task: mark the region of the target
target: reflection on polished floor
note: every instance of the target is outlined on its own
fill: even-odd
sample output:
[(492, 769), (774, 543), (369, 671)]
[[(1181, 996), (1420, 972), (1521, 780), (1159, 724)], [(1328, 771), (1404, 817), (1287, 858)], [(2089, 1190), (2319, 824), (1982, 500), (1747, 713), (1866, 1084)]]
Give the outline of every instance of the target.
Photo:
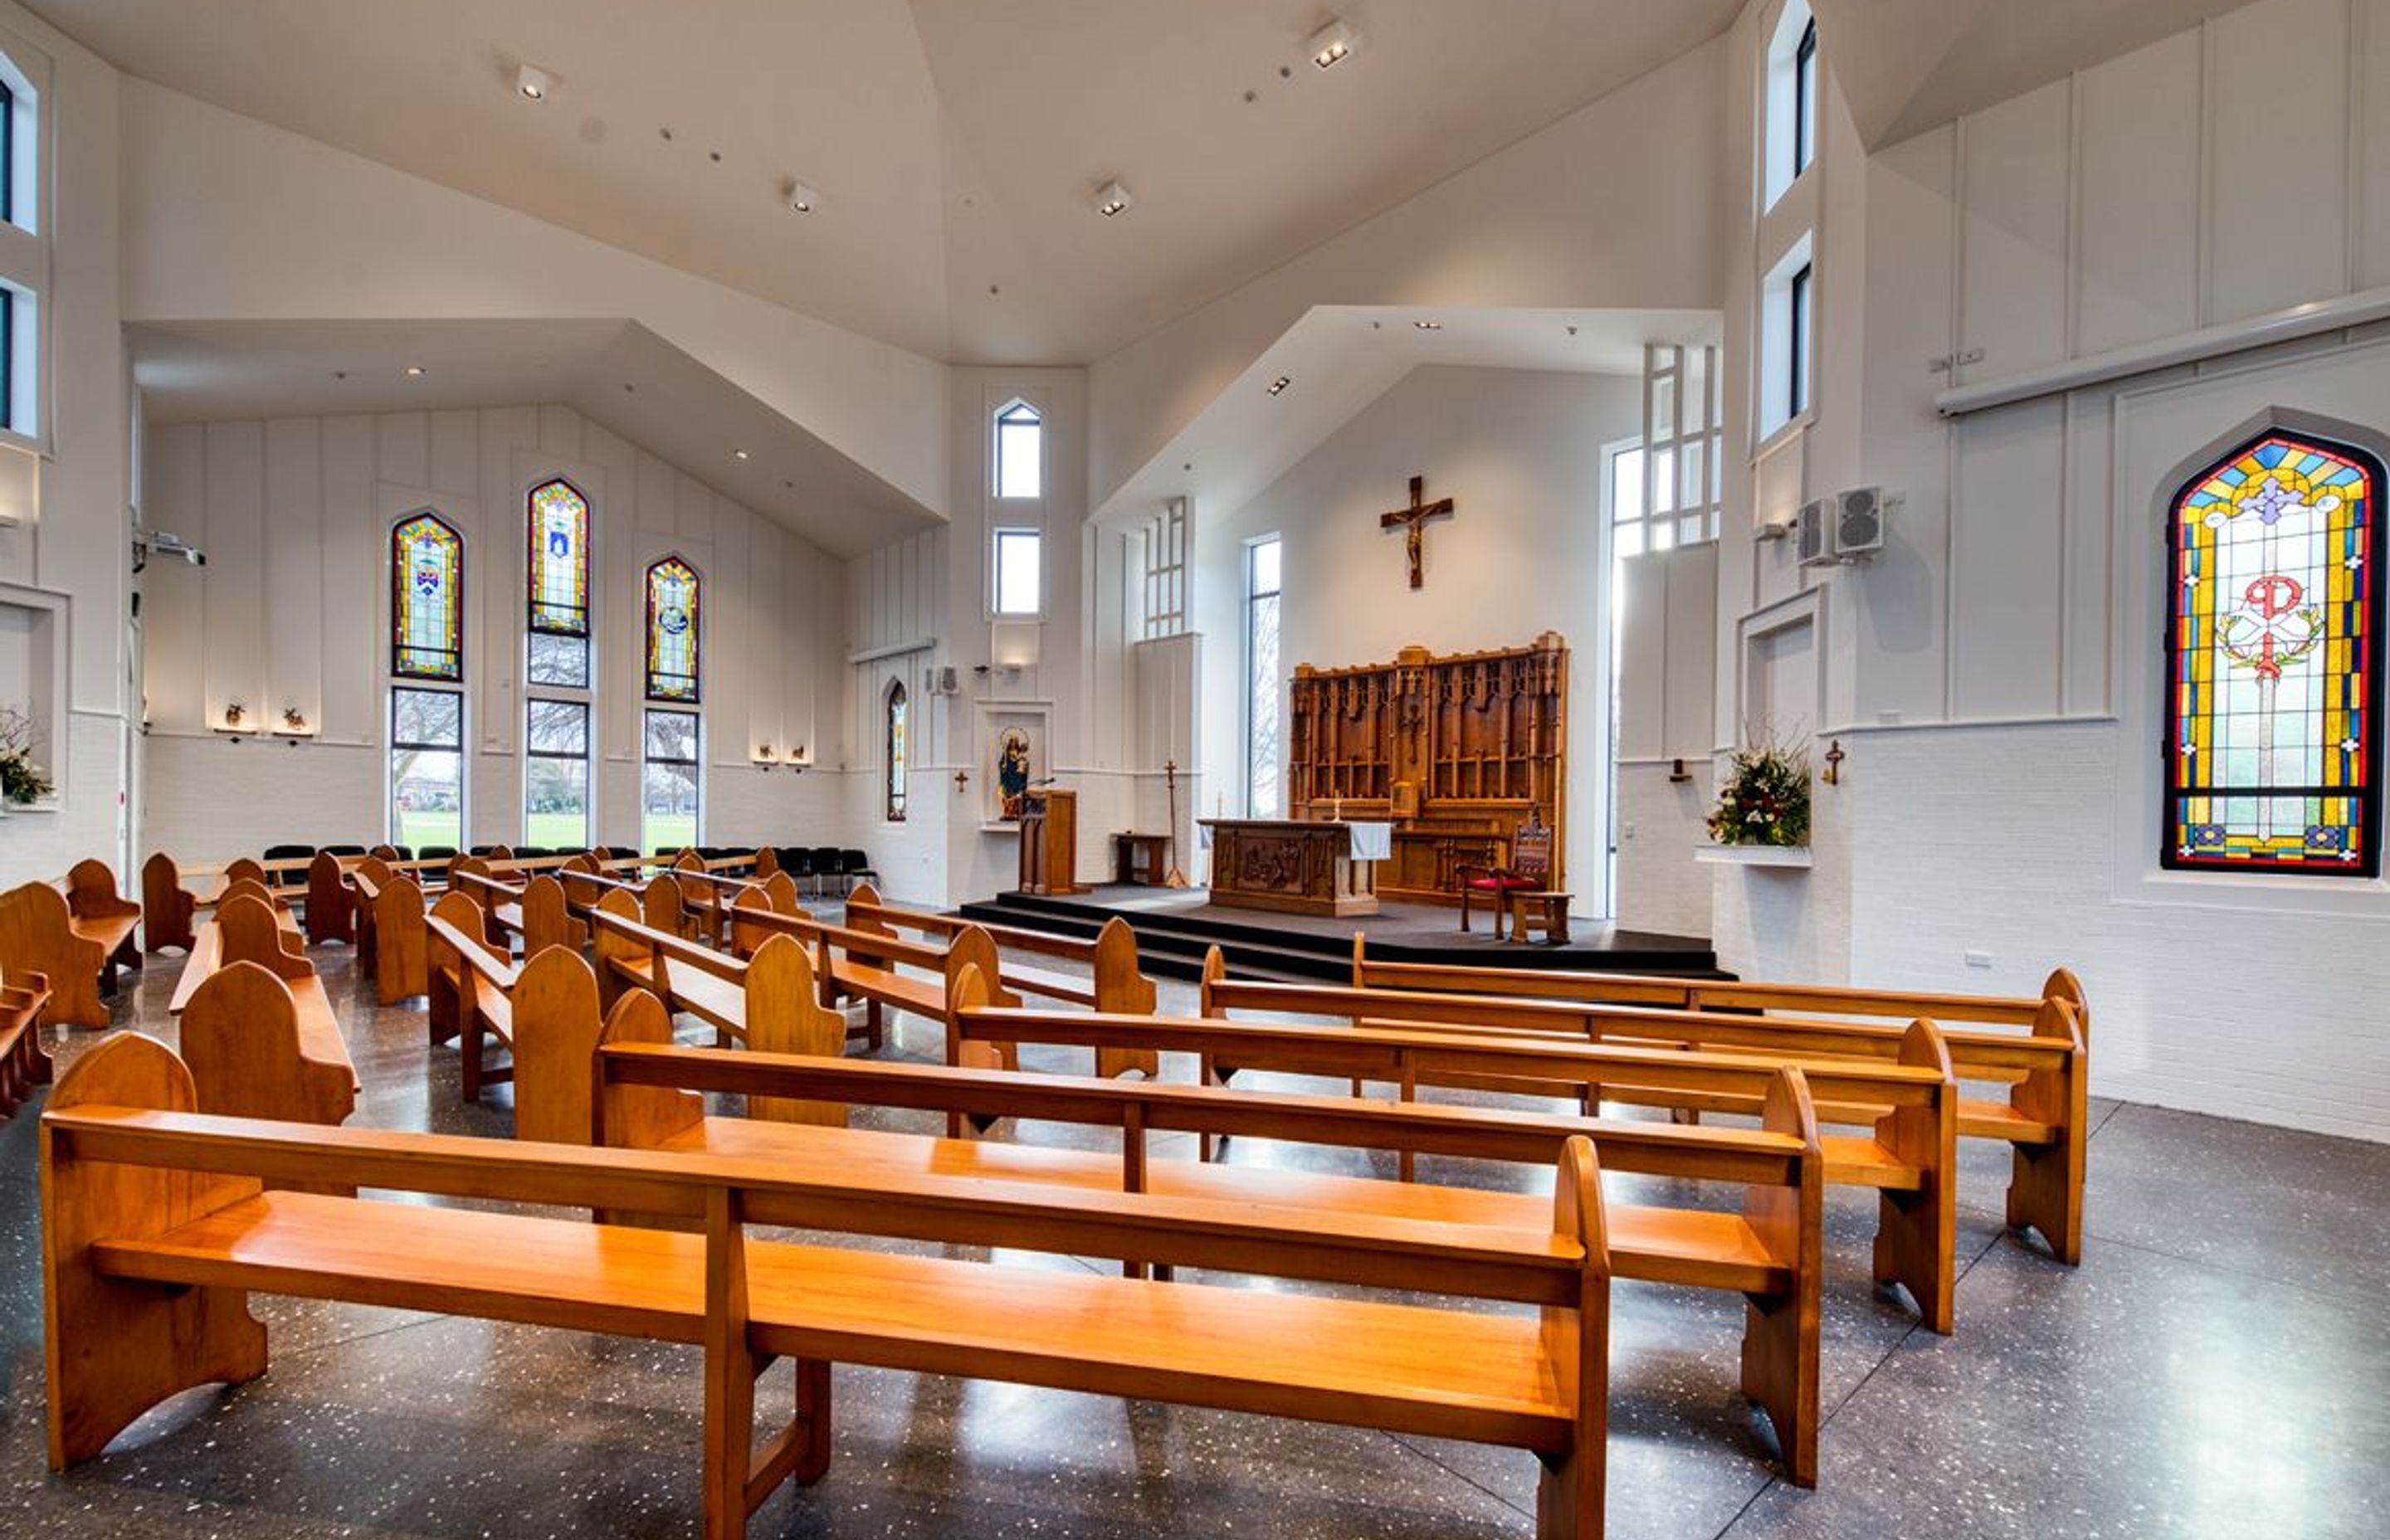
[[(1959, 1333), (1937, 1339), (1865, 1286), (1872, 1200), (1847, 1187), (1829, 1189), (1822, 1475), (1814, 1493), (1780, 1483), (1734, 1388), (1740, 1312), (1719, 1295), (1631, 1283), (1617, 1285), (1610, 1491), (1613, 1536), (2379, 1536), (2385, 1529), (2377, 1457), (2390, 1435), (2390, 1149), (2138, 1107), (2097, 1106), (2085, 1263), (2069, 1271), (2000, 1231), (2004, 1155), (1980, 1144), (1962, 1147)], [(261, 1299), (275, 1345), (270, 1374), (241, 1392), (196, 1391), (151, 1415), (105, 1457), (58, 1477), (45, 1465), (34, 1120), (0, 1125), (0, 1521), (8, 1536), (677, 1535), (695, 1533), (699, 1414), (696, 1351), (377, 1309)], [(775, 1495), (751, 1533), (799, 1536), (1373, 1536), (1446, 1540), (1532, 1533), (1533, 1461), (1503, 1451), (1068, 1393), (841, 1368), (837, 1457), (825, 1482)], [(366, 1084), (356, 1123), (500, 1136), (511, 1132), (505, 1086), (481, 1107), (458, 1107), (448, 1050), (427, 1050), (419, 1007), (378, 1008), (337, 946), (317, 954)], [(173, 1040), (165, 1005), (179, 964), (156, 958), (116, 1004), (120, 1022)], [(1230, 1158), (1364, 1172), (1369, 1156), (1244, 1143)], [(926, 1059), (937, 1046), (926, 1023), (902, 1018), (889, 1052)], [(1506, 1171), (1427, 1162), (1428, 1180), (1500, 1181)], [(61, 1068), (100, 1034), (50, 1034)], [(1020, 1256), (1022, 1266), (1094, 1267), (1073, 1258)], [(930, 1131), (931, 1119), (893, 1113), (885, 1125)], [(1185, 1007), (1192, 993), (1165, 983), (1163, 1008)], [(1617, 1197), (1661, 1184), (1611, 1177)]]

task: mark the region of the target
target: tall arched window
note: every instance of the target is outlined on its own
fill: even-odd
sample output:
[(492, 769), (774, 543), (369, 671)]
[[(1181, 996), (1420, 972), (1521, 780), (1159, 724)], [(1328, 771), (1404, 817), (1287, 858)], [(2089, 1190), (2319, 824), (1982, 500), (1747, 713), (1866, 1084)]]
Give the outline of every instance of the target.
[(571, 483), (560, 479), (549, 481), (530, 493), (528, 524), (529, 624), (533, 633), (585, 639), (589, 634), (589, 600), (588, 503)]
[(2166, 812), (2162, 861), (2166, 867), (2370, 877), (2379, 872), (2378, 683), (2383, 659), (2379, 561), (2381, 462), (2364, 451), (2272, 430), (2199, 472), (2176, 492), (2170, 521)]
[(909, 703), (904, 682), (892, 682), (884, 699), (884, 817), (891, 822), (904, 821), (906, 817), (909, 752)]
[(433, 513), (426, 511), (399, 522), (392, 535), (393, 649), (392, 674), (404, 677), (462, 682), (462, 635), (463, 540), (456, 531)]
[(995, 492), (1001, 498), (1037, 498), (1042, 496), (1043, 415), (1025, 402), (1016, 398), (998, 411), (995, 418)]
[(693, 703), (700, 699), (700, 580), (693, 568), (676, 555), (659, 559), (648, 569), (646, 581), (647, 698), (652, 700)]
[(534, 848), (572, 850), (591, 841), (590, 505), (570, 481), (554, 478), (532, 489), (526, 500), (526, 685), (524, 737), (524, 842)]

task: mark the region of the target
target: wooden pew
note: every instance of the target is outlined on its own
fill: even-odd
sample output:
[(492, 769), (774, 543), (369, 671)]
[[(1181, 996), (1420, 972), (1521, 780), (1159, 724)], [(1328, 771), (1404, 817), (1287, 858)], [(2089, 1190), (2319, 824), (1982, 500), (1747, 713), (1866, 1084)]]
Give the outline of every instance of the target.
[(330, 1000), (286, 909), (277, 910), (261, 887), (245, 880), (233, 886), (202, 929), (169, 1008), (180, 1018), (180, 1050), (196, 1084), (199, 1111), (336, 1124), (349, 1117), (361, 1085)]
[[(845, 901), (846, 925), (854, 930), (888, 934), (904, 928), (949, 941), (977, 924), (1004, 951), (1060, 957), (1087, 966), (1090, 978), (1001, 960), (1002, 985), (1014, 993), (1075, 1004), (1096, 1011), (1121, 1014), (1146, 1014), (1154, 1011), (1159, 998), (1153, 982), (1141, 973), (1134, 930), (1117, 915), (1106, 920), (1095, 941), (978, 922), (886, 905), (868, 881), (852, 889)], [(1136, 1071), (1152, 1078), (1160, 1072), (1155, 1056), (1120, 1049), (1099, 1049), (1096, 1072), (1107, 1078)]]
[[(733, 952), (749, 952), (773, 934), (790, 936), (814, 945), (816, 974), (822, 982), (822, 1004), (834, 1007), (848, 995), (867, 1002), (867, 1017), (861, 1034), (874, 1052), (883, 1045), (883, 1006), (951, 1024), (956, 988), (964, 969), (975, 966), (991, 984), (991, 998), (997, 1004), (1017, 1005), (1019, 998), (1003, 980), (996, 945), (982, 927), (966, 926), (943, 947), (904, 941), (886, 934), (829, 924), (803, 914), (783, 914), (770, 908), (762, 890), (752, 887), (730, 906)], [(987, 1067), (1018, 1068), (1017, 1051), (1012, 1044), (975, 1044), (973, 1062)], [(908, 966), (937, 976), (929, 980), (898, 970)]]
[[(479, 1100), (484, 1085), (513, 1080), (514, 1033), (512, 995), (519, 972), (511, 957), (489, 938), (489, 925), (481, 905), (462, 888), (453, 888), (435, 902), (427, 917), (427, 1020), (430, 1046), (458, 1041), (460, 1099), (469, 1105)], [(507, 1050), (508, 1063), (496, 1063), (492, 1047)]]
[(562, 880), (554, 874), (526, 874), (493, 875), (469, 874), (461, 879), (462, 890), (482, 906), (489, 921), (499, 930), (521, 939), (521, 956), (527, 960), (547, 947), (559, 945), (579, 953), (589, 943), (589, 926), (572, 916)]
[(592, 918), (598, 997), (610, 1010), (628, 987), (646, 991), (673, 1011), (687, 1012), (713, 1027), (719, 1046), (736, 1042), (779, 1051), (837, 1057), (850, 1035), (843, 1015), (824, 1004), (815, 962), (792, 936), (770, 936), (746, 959), (721, 954), (640, 921), (626, 892), (609, 893)]
[[(1216, 947), (1206, 959), (1202, 997), (1207, 1015), (1240, 1008), (1401, 1022), (1416, 1031), (1449, 1027), (1475, 1033), (1494, 1029), (1570, 1036), (1592, 1042), (1641, 1044), (1793, 1059), (1808, 1066), (1829, 1061), (1904, 1061), (1907, 1028), (1883, 1025), (1712, 1010), (1696, 1011), (1488, 995), (1460, 995), (1227, 980)], [(2009, 1226), (2038, 1234), (2056, 1258), (2072, 1265), (2080, 1263), (2088, 1127), (2088, 1056), (2071, 1004), (2054, 995), (2037, 1003), (2026, 1035), (1995, 1029), (1941, 1030), (1941, 1046), (1959, 1080), (2008, 1084), (2006, 1101), (1960, 1097), (1955, 1113), (1958, 1136), (1998, 1141), (2011, 1149), (2011, 1178), (2005, 1200)], [(1826, 1123), (1874, 1123), (1886, 1110), (1864, 1099), (1849, 1102), (1818, 1093), (1818, 1116)], [(1632, 1084), (1615, 1083), (1603, 1091), (1613, 1099), (1705, 1111), (1671, 1093), (1646, 1097)], [(1839, 1160), (1841, 1136), (1828, 1136), (1829, 1165)]]
[(328, 851), (318, 852), (308, 866), (305, 908), (305, 930), (310, 945), (334, 942), (354, 944), (356, 893), (346, 881), (346, 865), (341, 857)]
[(1954, 993), (1677, 978), (1540, 969), (1508, 969), (1380, 961), (1367, 956), (1365, 933), (1355, 932), (1351, 982), (1354, 987), (1476, 995), (1498, 995), (1602, 1004), (1649, 1006), (1675, 1009), (1751, 1012), (1792, 1010), (1814, 1017), (1908, 1020), (1925, 1017), (1943, 1022), (2033, 1027), (2045, 1002), (2057, 999), (2072, 1006), (2088, 1047), (2090, 1018), (2087, 995), (2076, 974), (2062, 967), (2051, 971), (2037, 996), (2004, 997)]
[[(1573, 1099), (1589, 1113), (1621, 1083), (1712, 1110), (1763, 1115), (1771, 1077), (1787, 1064), (1751, 1057), (1596, 1045), (1529, 1034), (1108, 1015), (1000, 1008), (958, 1009), (950, 1031), (948, 1063), (957, 1063), (975, 1041), (1017, 1041), (1065, 1046), (1128, 1046), (1197, 1056), (1204, 1084), (1220, 1084), (1240, 1069), (1344, 1079), (1357, 1088), (1368, 1080), (1393, 1084), (1399, 1101), (1411, 1102), (1424, 1085)], [(1947, 1334), (1954, 1324), (1957, 1084), (1934, 1025), (1922, 1020), (1910, 1025), (1899, 1062), (1800, 1064), (1819, 1121), (1827, 1105), (1863, 1101), (1886, 1108), (1867, 1139), (1820, 1140), (1825, 1181), (1875, 1190), (1880, 1198), (1873, 1278), (1905, 1288), (1928, 1328)], [(1409, 1155), (1397, 1157), (1402, 1177), (1413, 1174)]]
[(428, 932), (425, 926), (425, 892), (416, 879), (370, 856), (350, 870), (349, 879), (358, 897), (353, 916), (359, 966), (371, 968), (379, 1004), (393, 1005), (428, 992)]
[[(1540, 1457), (1537, 1534), (1542, 1540), (1595, 1540), (1602, 1532), (1611, 1264), (1593, 1145), (1572, 1139), (1558, 1162), (1552, 1224), (1525, 1238), (1503, 1231), (1178, 1198), (981, 1183), (949, 1176), (785, 1173), (767, 1161), (561, 1147), (197, 1115), (188, 1072), (161, 1044), (128, 1033), (84, 1056), (56, 1088), (40, 1130), (49, 1461), (60, 1470), (92, 1457), (151, 1406), (192, 1386), (256, 1380), (267, 1370), (266, 1332), (247, 1312), (254, 1290), (701, 1345), (704, 1351), (702, 1506), (708, 1540), (736, 1537), (782, 1480), (823, 1477), (831, 1449), (829, 1360), (1174, 1402), (1524, 1448)], [(959, 1259), (750, 1239), (749, 1225), (990, 1247), (1020, 1247), (1534, 1305), (1523, 1315), (1008, 1267)], [(259, 1187), (291, 1177), (446, 1197), (650, 1214), (695, 1232)], [(797, 1361), (794, 1419), (757, 1450), (754, 1380), (776, 1355)]]
[(41, 1086), (52, 1081), (52, 1061), (41, 1041), (39, 1029), (42, 1016), (51, 998), (47, 977), (38, 972), (27, 970), (0, 976), (0, 1121), (11, 1115)]
[[(1193, 1132), (1208, 1142), (1234, 1136), (1548, 1165), (1572, 1137), (1590, 1137), (1604, 1168), (1739, 1187), (1740, 1210), (1613, 1205), (1608, 1214), (1614, 1275), (1745, 1295), (1744, 1392), (1768, 1413), (1790, 1474), (1804, 1486), (1816, 1483), (1823, 1161), (1800, 1072), (1778, 1070), (1758, 1130), (1680, 1128), (1663, 1123), (1245, 1092), (1223, 1087), (1098, 1079), (679, 1046), (663, 1014), (634, 992), (600, 1021), (594, 975), (579, 959), (558, 955), (538, 963), (541, 1006), (521, 1006), (517, 1135), (553, 1141), (766, 1158), (785, 1171), (927, 1173), (1227, 1200), (1535, 1232), (1547, 1200), (1529, 1195), (1147, 1157), (1150, 1136)], [(1121, 1130), (1119, 1154), (887, 1132), (803, 1127), (782, 1108), (829, 1104), (904, 1108), (987, 1123), (1008, 1115)], [(706, 1116), (703, 1092), (745, 1096), (749, 1118)], [(520, 998), (529, 1002), (533, 970), (526, 969)]]
[(81, 862), (68, 879), (68, 893), (47, 881), (28, 882), (0, 896), (0, 969), (11, 974), (40, 973), (47, 977), (53, 994), (44, 1011), (44, 1020), (104, 1029), (112, 1023), (104, 995), (114, 993), (117, 969), (129, 956), (138, 961), (133, 940), (140, 907), (114, 896), (113, 879), (103, 863)]
[(187, 952), (195, 939), (195, 919), (199, 898), (182, 885), (180, 870), (173, 858), (162, 851), (154, 853), (143, 866), (142, 895), (144, 943), (150, 952), (176, 948)]

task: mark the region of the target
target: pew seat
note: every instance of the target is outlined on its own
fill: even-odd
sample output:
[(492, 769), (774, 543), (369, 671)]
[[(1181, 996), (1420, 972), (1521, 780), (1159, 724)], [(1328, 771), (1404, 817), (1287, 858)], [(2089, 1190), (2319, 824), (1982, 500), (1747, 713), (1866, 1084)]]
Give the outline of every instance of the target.
[(38, 972), (21, 971), (0, 978), (0, 1120), (9, 1116), (33, 1094), (35, 1087), (51, 1083), (52, 1062), (40, 1039), (39, 1022), (51, 996), (47, 978)]

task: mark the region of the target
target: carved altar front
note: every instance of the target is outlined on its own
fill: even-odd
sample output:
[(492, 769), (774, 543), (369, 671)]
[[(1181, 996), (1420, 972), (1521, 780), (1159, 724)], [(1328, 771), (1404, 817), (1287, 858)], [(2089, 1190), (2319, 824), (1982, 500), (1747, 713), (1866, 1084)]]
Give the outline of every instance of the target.
[(1550, 887), (1564, 890), (1568, 648), (1559, 634), (1547, 632), (1524, 648), (1439, 657), (1420, 647), (1404, 648), (1392, 663), (1328, 670), (1301, 665), (1293, 673), (1289, 738), (1289, 814), (1298, 819), (1388, 820), (1394, 825), (1392, 855), (1377, 874), (1377, 892), (1385, 898), (1457, 902), (1460, 866), (1508, 866), (1513, 834), (1535, 810), (1554, 828)]
[(1377, 914), (1375, 874), (1378, 861), (1362, 853), (1373, 847), (1350, 824), (1338, 822), (1239, 819), (1200, 819), (1212, 840), (1212, 864), (1209, 886), (1211, 902), (1218, 905), (1342, 918)]

